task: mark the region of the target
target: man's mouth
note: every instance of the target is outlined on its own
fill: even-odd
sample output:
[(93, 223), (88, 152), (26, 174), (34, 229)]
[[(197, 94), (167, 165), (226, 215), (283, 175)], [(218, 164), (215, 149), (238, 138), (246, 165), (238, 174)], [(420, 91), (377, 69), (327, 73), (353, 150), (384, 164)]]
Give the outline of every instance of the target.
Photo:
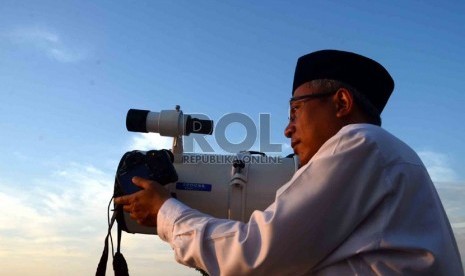
[(295, 150), (295, 147), (301, 142), (298, 140), (292, 140), (291, 142), (291, 146), (293, 149), (295, 153), (296, 148)]

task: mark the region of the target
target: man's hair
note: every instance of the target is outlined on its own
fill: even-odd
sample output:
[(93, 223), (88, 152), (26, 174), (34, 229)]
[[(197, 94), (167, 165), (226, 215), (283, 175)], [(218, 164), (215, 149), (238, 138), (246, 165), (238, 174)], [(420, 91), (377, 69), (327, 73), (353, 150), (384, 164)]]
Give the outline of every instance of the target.
[(368, 119), (368, 123), (380, 126), (382, 122), (379, 111), (376, 108), (363, 94), (353, 87), (343, 82), (335, 80), (325, 79), (317, 79), (309, 82), (309, 86), (314, 89), (321, 91), (323, 93), (327, 93), (334, 92), (341, 88), (346, 88), (352, 95), (356, 104), (362, 111)]

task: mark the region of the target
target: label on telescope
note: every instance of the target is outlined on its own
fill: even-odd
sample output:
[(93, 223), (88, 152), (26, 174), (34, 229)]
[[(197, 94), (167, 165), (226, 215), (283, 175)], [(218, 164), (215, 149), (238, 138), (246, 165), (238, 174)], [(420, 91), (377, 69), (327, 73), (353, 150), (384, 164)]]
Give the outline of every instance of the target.
[(176, 183), (176, 189), (179, 190), (198, 191), (211, 192), (212, 188), (212, 186), (211, 184), (199, 183), (181, 182), (177, 182), (179, 183)]

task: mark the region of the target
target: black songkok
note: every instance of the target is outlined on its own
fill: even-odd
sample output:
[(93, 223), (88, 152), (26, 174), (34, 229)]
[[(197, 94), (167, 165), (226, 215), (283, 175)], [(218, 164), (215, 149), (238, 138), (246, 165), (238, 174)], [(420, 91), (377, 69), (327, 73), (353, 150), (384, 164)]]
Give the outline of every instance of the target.
[(381, 113), (385, 106), (394, 88), (394, 81), (386, 69), (379, 63), (369, 58), (354, 53), (336, 50), (322, 50), (302, 56), (298, 59), (294, 77), (293, 90), (292, 94), (301, 85), (312, 80), (323, 79), (330, 79), (340, 81), (353, 87), (366, 97), (377, 109)]

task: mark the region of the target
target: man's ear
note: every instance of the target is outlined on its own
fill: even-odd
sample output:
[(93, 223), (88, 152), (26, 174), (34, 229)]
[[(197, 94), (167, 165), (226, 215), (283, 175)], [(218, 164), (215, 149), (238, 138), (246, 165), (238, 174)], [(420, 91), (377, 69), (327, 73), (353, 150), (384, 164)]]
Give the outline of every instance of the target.
[(345, 88), (340, 88), (335, 94), (333, 98), (336, 108), (336, 116), (340, 118), (346, 116), (351, 113), (354, 107), (354, 102), (353, 95)]

